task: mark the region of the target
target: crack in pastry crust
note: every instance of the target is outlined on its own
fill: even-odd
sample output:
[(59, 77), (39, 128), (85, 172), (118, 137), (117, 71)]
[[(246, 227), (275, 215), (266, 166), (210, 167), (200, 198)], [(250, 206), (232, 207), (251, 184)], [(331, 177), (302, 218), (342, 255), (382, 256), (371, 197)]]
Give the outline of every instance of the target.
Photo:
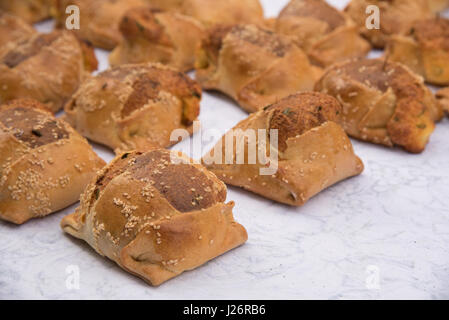
[(201, 97), (201, 89), (198, 84), (183, 73), (159, 64), (137, 64), (135, 65), (123, 65), (103, 72), (85, 81), (65, 107), (68, 121), (86, 137), (117, 150), (149, 149), (157, 147), (167, 147), (177, 142), (170, 141), (171, 132), (176, 129), (185, 129), (191, 132), (193, 121), (199, 116), (199, 104)]
[[(210, 172), (200, 165), (194, 164), (191, 159), (179, 153), (161, 149), (143, 153), (135, 151), (121, 154), (99, 173), (96, 180), (88, 186), (81, 199), (81, 204), (74, 214), (65, 217), (60, 223), (64, 231), (87, 242), (100, 254), (108, 257), (127, 271), (140, 277), (152, 285), (157, 285), (186, 271), (193, 269), (218, 256), (244, 243), (247, 239), (246, 230), (233, 219), (232, 212), (233, 203), (225, 204), (226, 186)], [(172, 163), (171, 159), (177, 159), (181, 163)]]
[(435, 121), (442, 119), (442, 111), (429, 89), (424, 84), (422, 78), (415, 75), (406, 67), (395, 62), (383, 61), (379, 59), (357, 59), (335, 65), (327, 70), (326, 74), (317, 83), (316, 90), (336, 97), (343, 104), (343, 125), (348, 134), (358, 139), (392, 147), (397, 145), (412, 153), (419, 153), (423, 151), (435, 126)]
[(104, 165), (104, 161), (99, 158), (85, 140), (66, 123), (56, 118), (41, 104), (36, 101), (27, 99), (20, 99), (0, 106), (0, 218), (17, 224), (21, 224), (33, 218), (44, 216), (64, 208), (79, 200), (79, 195), (98, 169)]

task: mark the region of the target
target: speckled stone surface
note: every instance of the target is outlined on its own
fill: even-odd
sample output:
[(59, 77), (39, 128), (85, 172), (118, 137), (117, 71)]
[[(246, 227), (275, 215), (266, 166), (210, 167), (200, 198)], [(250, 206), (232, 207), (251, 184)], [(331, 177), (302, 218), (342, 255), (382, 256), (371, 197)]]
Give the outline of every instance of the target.
[[(214, 260), (195, 270), (184, 274), (156, 288), (152, 288), (139, 279), (125, 272), (112, 262), (98, 255), (86, 244), (63, 233), (58, 224), (64, 215), (73, 211), (76, 205), (43, 219), (33, 220), (19, 227), (0, 221), (0, 298), (37, 299), (295, 299), (302, 298), (339, 299), (398, 298), (449, 299), (449, 122), (446, 118), (437, 127), (425, 152), (420, 155), (412, 155), (397, 149), (390, 149), (354, 141), (355, 152), (363, 159), (367, 170), (360, 176), (340, 183), (319, 194), (302, 208), (292, 208), (277, 204), (236, 188), (229, 188), (228, 200), (236, 201), (234, 213), (237, 220), (247, 228), (250, 238), (246, 244)], [(246, 117), (245, 113), (223, 95), (206, 93), (202, 102), (201, 121), (204, 129), (214, 128), (224, 132)], [(288, 1), (265, 0), (264, 5), (268, 15), (274, 16)], [(107, 67), (107, 52), (97, 51), (101, 69)], [(113, 159), (112, 153), (101, 147), (94, 147), (105, 160)], [(191, 139), (179, 144), (176, 148), (188, 152)], [(79, 273), (79, 288), (72, 283), (75, 275)], [(341, 8), (347, 1), (330, 1)], [(50, 23), (40, 25), (40, 30), (49, 30)], [(197, 150), (191, 156), (199, 157), (201, 151)], [(205, 150), (213, 142), (204, 143)]]

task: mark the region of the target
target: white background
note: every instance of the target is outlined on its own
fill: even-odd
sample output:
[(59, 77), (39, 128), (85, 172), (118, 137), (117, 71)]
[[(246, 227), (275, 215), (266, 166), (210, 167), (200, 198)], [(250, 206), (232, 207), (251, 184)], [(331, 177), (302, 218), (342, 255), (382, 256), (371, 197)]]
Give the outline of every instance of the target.
[[(355, 150), (365, 163), (366, 171), (360, 176), (340, 183), (319, 194), (302, 208), (293, 208), (278, 204), (236, 188), (229, 187), (228, 199), (236, 202), (234, 217), (248, 229), (249, 240), (246, 244), (220, 257), (193, 271), (184, 274), (156, 288), (150, 287), (146, 283), (122, 270), (112, 262), (98, 255), (87, 244), (64, 234), (59, 226), (61, 218), (75, 209), (76, 205), (43, 219), (33, 220), (20, 227), (0, 221), (0, 298), (112, 299), (275, 299), (320, 298), (324, 299), (411, 298), (449, 298), (449, 120), (439, 123), (425, 152), (420, 155), (412, 155), (398, 149), (390, 149), (354, 141)], [(203, 128), (220, 129), (223, 133), (248, 115), (229, 99), (219, 94), (204, 93), (200, 118)], [(80, 273), (80, 289), (70, 290), (66, 285), (68, 266), (76, 266)], [(262, 0), (267, 16), (275, 16), (288, 1)], [(101, 71), (107, 67), (107, 52), (97, 50)], [(95, 145), (95, 150), (107, 161), (113, 158), (112, 152)], [(174, 147), (189, 152), (190, 139)], [(38, 26), (39, 30), (49, 31), (52, 23), (46, 22)], [(330, 1), (341, 9), (348, 1)], [(202, 153), (198, 150), (192, 156), (199, 157)]]

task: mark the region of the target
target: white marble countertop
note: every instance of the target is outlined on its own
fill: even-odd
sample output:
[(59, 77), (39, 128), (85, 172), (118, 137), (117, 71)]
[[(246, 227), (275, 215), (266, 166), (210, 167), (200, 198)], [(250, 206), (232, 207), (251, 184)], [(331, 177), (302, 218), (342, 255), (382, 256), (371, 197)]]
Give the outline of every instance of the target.
[[(269, 201), (236, 188), (229, 188), (228, 199), (236, 202), (234, 215), (248, 230), (249, 240), (246, 244), (218, 258), (191, 272), (187, 272), (157, 288), (151, 287), (141, 280), (125, 272), (112, 262), (99, 256), (87, 244), (64, 234), (59, 225), (61, 218), (75, 209), (76, 205), (43, 219), (33, 220), (19, 227), (0, 221), (0, 298), (37, 299), (313, 299), (361, 299), (376, 298), (449, 299), (449, 121), (446, 119), (438, 125), (425, 152), (420, 155), (412, 155), (398, 149), (390, 149), (354, 141), (356, 153), (363, 159), (367, 170), (360, 176), (340, 183), (321, 193), (301, 208), (292, 208)], [(245, 113), (228, 99), (218, 94), (205, 93), (200, 118), (203, 128), (216, 128), (224, 132), (246, 117)], [(287, 1), (264, 0), (267, 15), (274, 16)], [(79, 271), (79, 289), (69, 285), (74, 268)], [(107, 160), (113, 159), (112, 153), (96, 145), (95, 149)], [(98, 51), (102, 70), (106, 67), (106, 53)], [(186, 141), (175, 148), (187, 151), (190, 141)], [(342, 8), (347, 1), (330, 1)], [(39, 27), (45, 29), (48, 23)]]

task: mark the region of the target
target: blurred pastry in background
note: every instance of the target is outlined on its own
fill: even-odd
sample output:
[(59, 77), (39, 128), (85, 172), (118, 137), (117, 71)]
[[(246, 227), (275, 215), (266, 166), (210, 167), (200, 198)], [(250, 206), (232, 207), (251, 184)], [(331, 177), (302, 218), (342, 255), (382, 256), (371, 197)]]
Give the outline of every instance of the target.
[(428, 3), (430, 8), (433, 12), (440, 12), (448, 8), (449, 8), (449, 0), (427, 0)]
[[(383, 0), (352, 0), (345, 9), (345, 11), (359, 27), (360, 33), (369, 40), (374, 47), (379, 48), (384, 48), (389, 38), (393, 35), (407, 34), (412, 27), (412, 24), (417, 21), (434, 17), (433, 13), (429, 7), (428, 0), (391, 0), (387, 1)], [(366, 12), (369, 6), (375, 6), (380, 9), (379, 29), (371, 28), (371, 16), (375, 14), (375, 11)]]
[(442, 107), (448, 116), (449, 116), (449, 87), (440, 90), (436, 93), (436, 97), (440, 103)]
[(259, 0), (144, 0), (152, 7), (164, 10), (173, 11), (187, 15), (188, 15), (198, 20), (207, 26), (210, 26), (218, 24), (256, 24), (260, 25), (264, 23), (264, 15), (263, 8)]
[(169, 67), (158, 64), (129, 64), (112, 68), (86, 80), (65, 106), (66, 118), (71, 125), (80, 133), (91, 140), (105, 145), (118, 152), (137, 149), (144, 150), (167, 147), (179, 142), (170, 140), (172, 131), (176, 129), (184, 129), (191, 133), (193, 122), (199, 115), (201, 95), (201, 88), (198, 83), (183, 73)]
[(62, 209), (78, 201), (81, 193), (99, 169), (103, 167), (105, 163), (95, 153), (85, 139), (81, 136), (63, 120), (55, 118), (43, 105), (36, 101), (28, 99), (19, 99), (0, 106), (0, 218), (17, 224), (21, 224), (33, 218), (42, 217)]
[(69, 16), (66, 12), (66, 8), (70, 5), (76, 5), (80, 10), (80, 30), (73, 30), (78, 37), (89, 42), (94, 46), (108, 50), (112, 50), (122, 39), (121, 33), (119, 31), (119, 25), (124, 15), (129, 9), (145, 5), (145, 0), (58, 0), (56, 15), (56, 27), (62, 29), (66, 28), (66, 20)]
[(194, 269), (212, 259), (243, 244), (248, 238), (245, 228), (234, 220), (232, 211), (234, 202), (225, 203), (227, 191), (226, 186), (213, 174), (200, 165), (193, 164), (193, 160), (178, 152), (159, 149), (147, 152), (139, 152), (135, 151), (118, 155), (108, 166), (101, 170), (82, 195), (80, 207), (74, 213), (64, 217), (61, 223), (62, 229), (69, 234), (85, 241), (95, 249), (97, 253), (114, 261), (125, 270), (156, 286), (186, 271)]
[(412, 70), (423, 77), (429, 83), (436, 85), (449, 85), (449, 19), (437, 18), (419, 21), (414, 23), (412, 28), (408, 34), (404, 35), (396, 35), (391, 37), (386, 48), (386, 56), (389, 60), (399, 62), (406, 65)]
[(336, 62), (350, 58), (363, 57), (371, 50), (370, 44), (359, 35), (359, 27), (344, 13), (327, 4), (325, 0), (292, 0), (281, 12), (277, 20), (275, 29), (279, 33), (291, 36), (295, 43), (307, 53), (312, 63), (324, 67)]
[(35, 23), (50, 18), (54, 10), (55, 2), (58, 0), (0, 0), (0, 11), (5, 11), (10, 13), (21, 18), (29, 23)]
[[(228, 132), (208, 154), (203, 157), (203, 162), (207, 168), (216, 174), (218, 178), (231, 185), (238, 186), (272, 200), (294, 206), (302, 206), (313, 196), (330, 186), (347, 178), (358, 175), (363, 171), (363, 163), (354, 153), (351, 142), (344, 130), (339, 124), (342, 108), (339, 102), (331, 96), (314, 92), (305, 92), (289, 96), (252, 114)], [(259, 135), (251, 137), (251, 132)], [(261, 139), (261, 131), (266, 138)], [(267, 159), (260, 155), (261, 150)], [(229, 149), (229, 144), (234, 149)]]
[(9, 13), (0, 11), (0, 56), (6, 51), (12, 49), (15, 45), (17, 43), (25, 41), (35, 34), (37, 32), (32, 26), (27, 23), (22, 19)]
[(343, 107), (342, 118), (342, 124), (348, 134), (353, 137), (361, 140), (390, 147), (399, 146), (412, 153), (420, 153), (424, 150), (435, 127), (435, 122), (441, 120), (443, 113), (441, 108), (430, 89), (425, 86), (422, 78), (403, 65), (398, 63), (379, 59), (357, 59), (335, 64), (329, 68), (316, 85), (316, 91), (322, 92), (337, 98)]
[(22, 41), (8, 44), (8, 50), (0, 49), (0, 103), (19, 98), (32, 98), (44, 104), (51, 111), (55, 113), (61, 109), (65, 103), (77, 89), (82, 80), (96, 67), (96, 59), (92, 49), (80, 43), (74, 35), (66, 31), (55, 31), (49, 34), (36, 33)]
[(182, 71), (188, 71), (194, 68), (196, 50), (205, 35), (205, 30), (202, 24), (191, 17), (172, 12), (162, 12), (158, 9), (145, 8), (133, 8), (125, 14), (120, 24), (120, 32), (122, 33), (123, 39), (110, 55), (109, 60), (111, 66), (129, 63), (157, 62), (171, 66)]
[(235, 26), (217, 26), (209, 30), (208, 36), (202, 43), (196, 60), (196, 79), (205, 89), (221, 91), (231, 97), (244, 109), (249, 112), (254, 112), (290, 94), (300, 91), (312, 91), (315, 82), (322, 73), (321, 69), (312, 65), (307, 56), (289, 37), (272, 32), (253, 25), (237, 25)]

